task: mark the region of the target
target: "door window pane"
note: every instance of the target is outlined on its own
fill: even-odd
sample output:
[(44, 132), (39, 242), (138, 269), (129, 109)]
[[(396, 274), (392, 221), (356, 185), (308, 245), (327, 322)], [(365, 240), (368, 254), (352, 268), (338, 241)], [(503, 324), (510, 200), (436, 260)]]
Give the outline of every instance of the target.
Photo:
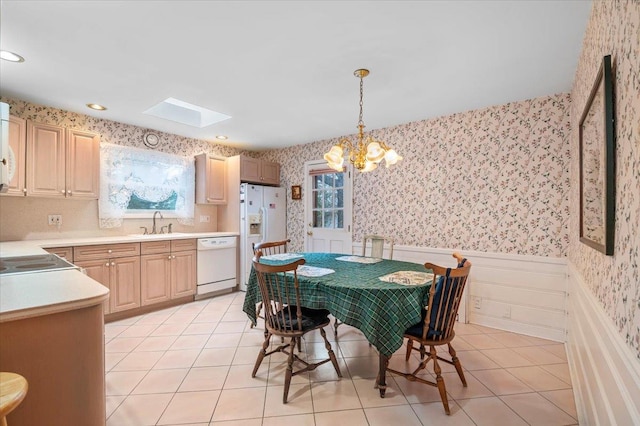
[(338, 229), (344, 228), (344, 178), (343, 173), (328, 173), (314, 176), (313, 183), (313, 223), (314, 227)]

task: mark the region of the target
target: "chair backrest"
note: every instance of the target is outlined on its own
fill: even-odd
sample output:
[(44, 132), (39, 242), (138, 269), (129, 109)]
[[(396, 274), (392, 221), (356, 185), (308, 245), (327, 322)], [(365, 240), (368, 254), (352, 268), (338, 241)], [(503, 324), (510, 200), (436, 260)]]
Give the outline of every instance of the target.
[(370, 239), (371, 243), (371, 251), (370, 256), (377, 258), (383, 258), (384, 249), (384, 245), (386, 242), (389, 249), (389, 255), (388, 259), (392, 260), (393, 256), (393, 248), (394, 242), (393, 238), (377, 235), (371, 234), (369, 235), (365, 235), (363, 241), (363, 247), (362, 256), (366, 256), (367, 243)]
[(276, 254), (287, 253), (287, 245), (292, 240), (288, 239), (287, 240), (279, 241), (255, 243), (252, 244), (253, 252), (255, 256), (258, 250), (262, 251), (262, 255), (272, 255)]
[(424, 321), (423, 334), (422, 339), (439, 341), (449, 339), (452, 335), (459, 306), (471, 267), (471, 262), (464, 258), (458, 253), (452, 254), (458, 261), (458, 267), (453, 269), (443, 267), (430, 263), (425, 263), (425, 268), (432, 270), (434, 275), (429, 297), (428, 307)]
[(299, 259), (291, 263), (279, 265), (268, 265), (259, 262), (263, 253), (259, 249), (252, 261), (255, 271), (264, 307), (266, 328), (271, 332), (280, 335), (298, 335), (302, 332), (303, 324), (299, 287), (296, 270), (299, 266), (305, 263), (305, 259)]

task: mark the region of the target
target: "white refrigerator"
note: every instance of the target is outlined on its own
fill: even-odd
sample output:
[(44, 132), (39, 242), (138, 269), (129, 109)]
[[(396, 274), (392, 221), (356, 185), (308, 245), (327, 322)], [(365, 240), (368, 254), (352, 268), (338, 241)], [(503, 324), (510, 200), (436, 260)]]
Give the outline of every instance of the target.
[(263, 186), (243, 182), (240, 187), (240, 279), (240, 289), (246, 292), (246, 285), (250, 276), (253, 254), (253, 244), (266, 241), (280, 241), (286, 239), (286, 188)]

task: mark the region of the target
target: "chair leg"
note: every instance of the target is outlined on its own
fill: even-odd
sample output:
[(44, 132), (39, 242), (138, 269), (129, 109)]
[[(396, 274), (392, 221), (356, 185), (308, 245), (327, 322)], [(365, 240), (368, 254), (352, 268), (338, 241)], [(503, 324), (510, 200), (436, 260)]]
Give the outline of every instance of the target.
[(283, 403), (286, 404), (287, 402), (288, 396), (291, 380), (293, 373), (293, 369), (294, 351), (296, 344), (296, 339), (294, 336), (291, 340), (289, 353), (287, 367), (285, 375), (284, 391), (283, 398)]
[(334, 352), (333, 351), (331, 346), (327, 339), (326, 334), (326, 333), (322, 327), (320, 330), (321, 335), (323, 338), (325, 343), (325, 347), (327, 351), (331, 361), (338, 375), (338, 377), (342, 377), (342, 375)]
[(407, 345), (406, 356), (405, 361), (408, 361), (410, 357), (411, 352), (413, 347), (413, 341), (410, 339), (407, 340)]
[[(260, 313), (262, 309), (263, 303), (261, 302), (258, 303), (256, 310), (256, 323), (257, 325), (257, 320), (260, 316)], [(254, 326), (253, 322), (250, 326), (250, 328), (253, 328)]]
[(434, 371), (436, 375), (436, 382), (439, 392), (446, 414), (450, 416), (450, 410), (446, 393), (446, 389), (445, 385), (444, 380), (441, 375), (441, 369), (437, 361), (437, 354), (435, 346), (430, 346), (430, 357), (433, 358), (434, 366)]
[(334, 324), (334, 335), (337, 340), (338, 333), (337, 335), (338, 326), (341, 324), (337, 318), (336, 317)]
[(265, 340), (259, 353), (252, 373), (252, 378), (255, 378), (257, 372), (260, 366), (262, 361), (266, 355), (266, 351), (269, 345), (269, 343), (271, 335), (268, 331), (265, 330)]
[(299, 337), (296, 339), (297, 341), (298, 352), (300, 353), (302, 352), (301, 343), (301, 337)]
[(456, 354), (456, 352), (450, 343), (449, 345), (448, 343), (449, 353), (450, 355), (453, 363), (460, 378), (462, 382), (464, 387), (467, 387), (467, 383), (459, 359)]

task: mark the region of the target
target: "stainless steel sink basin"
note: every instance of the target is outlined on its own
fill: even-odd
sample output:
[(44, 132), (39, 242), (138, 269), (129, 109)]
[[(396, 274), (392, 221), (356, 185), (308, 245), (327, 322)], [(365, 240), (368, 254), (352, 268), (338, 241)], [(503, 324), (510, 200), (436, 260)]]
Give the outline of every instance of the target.
[(152, 234), (144, 234), (140, 233), (136, 234), (129, 234), (129, 236), (134, 237), (148, 239), (166, 239), (177, 236), (187, 236), (191, 234), (187, 233), (173, 232), (174, 233)]

